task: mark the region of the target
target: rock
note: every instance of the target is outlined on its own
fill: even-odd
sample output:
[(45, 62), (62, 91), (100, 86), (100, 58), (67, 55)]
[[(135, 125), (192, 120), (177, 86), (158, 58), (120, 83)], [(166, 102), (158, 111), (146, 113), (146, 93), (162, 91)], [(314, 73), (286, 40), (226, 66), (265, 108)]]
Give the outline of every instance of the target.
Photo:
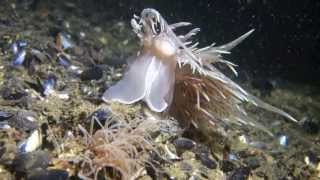
[(319, 133), (320, 127), (319, 122), (316, 120), (309, 117), (304, 117), (299, 123), (299, 124), (305, 132), (311, 134), (315, 134)]
[(49, 156), (47, 152), (43, 151), (33, 151), (35, 152), (28, 153), (24, 153), (17, 155), (13, 162), (13, 168), (16, 169), (14, 170), (19, 172), (28, 173), (33, 171), (36, 169), (45, 169), (48, 167), (49, 163)]

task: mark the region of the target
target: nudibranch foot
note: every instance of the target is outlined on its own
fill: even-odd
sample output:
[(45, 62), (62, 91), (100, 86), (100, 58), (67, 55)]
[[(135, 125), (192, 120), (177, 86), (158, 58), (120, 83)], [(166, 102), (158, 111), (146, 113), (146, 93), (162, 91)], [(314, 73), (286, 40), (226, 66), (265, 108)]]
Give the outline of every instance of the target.
[(125, 104), (131, 104), (141, 100), (145, 101), (152, 111), (161, 112), (165, 110), (171, 102), (174, 85), (175, 69), (169, 62), (163, 61), (158, 59), (154, 56), (150, 54), (143, 54), (145, 55), (138, 56), (135, 60), (130, 66), (122, 79), (116, 84), (108, 89), (104, 94), (102, 98), (105, 101), (116, 101)]

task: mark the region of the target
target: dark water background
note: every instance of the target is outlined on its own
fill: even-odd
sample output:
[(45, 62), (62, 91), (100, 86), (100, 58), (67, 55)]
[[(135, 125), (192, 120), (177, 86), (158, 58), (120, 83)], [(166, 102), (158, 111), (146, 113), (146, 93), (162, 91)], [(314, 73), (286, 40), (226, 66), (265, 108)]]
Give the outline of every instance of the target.
[(106, 11), (106, 17), (100, 17), (104, 22), (111, 18), (120, 18), (128, 22), (134, 12), (137, 16), (142, 9), (148, 7), (157, 9), (167, 20), (170, 23), (181, 21), (189, 21), (203, 30), (198, 37), (200, 41), (205, 45), (215, 41), (217, 44), (227, 42), (235, 38), (253, 28), (257, 29), (252, 36), (233, 51), (232, 61), (240, 65), (240, 69), (244, 68), (249, 70), (255, 75), (268, 78), (273, 77), (280, 77), (295, 82), (319, 85), (320, 81), (320, 57), (319, 53), (320, 45), (320, 1), (314, 0), (245, 0), (232, 0), (234, 1), (216, 0), (158, 1), (152, 0), (98, 0), (94, 1), (84, 1), (82, 4), (85, 9), (92, 8), (91, 11)]

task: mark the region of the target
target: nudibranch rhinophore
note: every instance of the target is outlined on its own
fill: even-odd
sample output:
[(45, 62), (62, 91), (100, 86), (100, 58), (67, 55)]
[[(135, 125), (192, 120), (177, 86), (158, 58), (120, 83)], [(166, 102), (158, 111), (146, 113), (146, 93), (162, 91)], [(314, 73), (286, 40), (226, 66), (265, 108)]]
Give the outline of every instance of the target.
[(220, 63), (224, 64), (232, 70), (237, 75), (235, 68), (236, 65), (222, 58), (222, 54), (229, 54), (231, 49), (236, 46), (250, 35), (254, 31), (253, 29), (234, 40), (226, 44), (219, 46), (212, 45), (202, 48), (198, 48), (198, 43), (193, 43), (190, 39), (200, 31), (198, 27), (183, 35), (176, 35), (174, 31), (177, 28), (192, 25), (188, 22), (181, 22), (169, 25), (159, 12), (153, 9), (144, 9), (139, 17), (135, 15), (131, 22), (133, 30), (141, 40), (142, 47), (121, 80), (104, 93), (102, 99), (107, 102), (110, 101), (115, 101), (126, 104), (131, 104), (141, 100), (145, 102), (152, 111), (161, 112), (167, 110), (181, 117), (187, 117), (193, 121), (197, 118), (205, 117), (209, 117), (213, 122), (229, 118), (231, 115), (239, 123), (255, 124), (243, 120), (245, 112), (239, 103), (247, 102), (282, 115), (294, 121), (295, 119), (285, 112), (264, 102), (249, 94), (215, 67), (215, 64)]

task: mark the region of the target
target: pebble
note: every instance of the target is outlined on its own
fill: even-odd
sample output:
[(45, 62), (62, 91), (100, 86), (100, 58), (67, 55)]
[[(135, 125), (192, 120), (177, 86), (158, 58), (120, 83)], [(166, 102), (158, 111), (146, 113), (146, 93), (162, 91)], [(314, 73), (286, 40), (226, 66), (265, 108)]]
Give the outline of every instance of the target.
[(197, 154), (196, 157), (200, 160), (203, 165), (210, 169), (214, 169), (217, 168), (217, 162), (216, 164), (215, 160), (211, 159), (207, 154), (201, 153), (202, 154)]
[(103, 76), (103, 70), (101, 68), (97, 67), (91, 67), (93, 68), (89, 68), (85, 70), (80, 74), (80, 78), (82, 81), (97, 80), (101, 79)]
[(249, 168), (253, 170), (259, 167), (260, 167), (260, 163), (258, 158), (254, 156), (250, 156), (252, 157), (249, 157), (244, 160), (244, 162), (247, 166)]
[(21, 172), (27, 173), (39, 168), (42, 169), (44, 169), (48, 167), (50, 161), (48, 153), (44, 151), (33, 151), (35, 152), (28, 153), (18, 154), (14, 160), (13, 162), (13, 166), (16, 171)]
[(300, 122), (299, 120), (299, 125), (301, 126), (304, 131), (310, 134), (315, 134), (319, 133), (320, 129), (320, 126), (318, 122), (317, 124), (317, 120), (307, 117), (304, 117)]
[(173, 143), (175, 146), (177, 150), (190, 150), (194, 148), (196, 144), (193, 140), (186, 138), (181, 137), (176, 139), (173, 142)]
[(232, 171), (236, 168), (236, 165), (230, 161), (228, 160), (223, 160), (221, 163), (221, 170), (226, 173)]
[(33, 173), (27, 178), (30, 180), (68, 180), (69, 178), (69, 173), (67, 171), (59, 169), (51, 169), (49, 170), (45, 170), (37, 171)]
[(193, 168), (192, 165), (189, 164), (185, 162), (181, 162), (180, 165), (180, 169), (183, 171), (188, 172), (192, 172)]
[(229, 180), (247, 180), (250, 174), (250, 169), (246, 167), (242, 167), (238, 168), (233, 172), (232, 173), (228, 179)]

